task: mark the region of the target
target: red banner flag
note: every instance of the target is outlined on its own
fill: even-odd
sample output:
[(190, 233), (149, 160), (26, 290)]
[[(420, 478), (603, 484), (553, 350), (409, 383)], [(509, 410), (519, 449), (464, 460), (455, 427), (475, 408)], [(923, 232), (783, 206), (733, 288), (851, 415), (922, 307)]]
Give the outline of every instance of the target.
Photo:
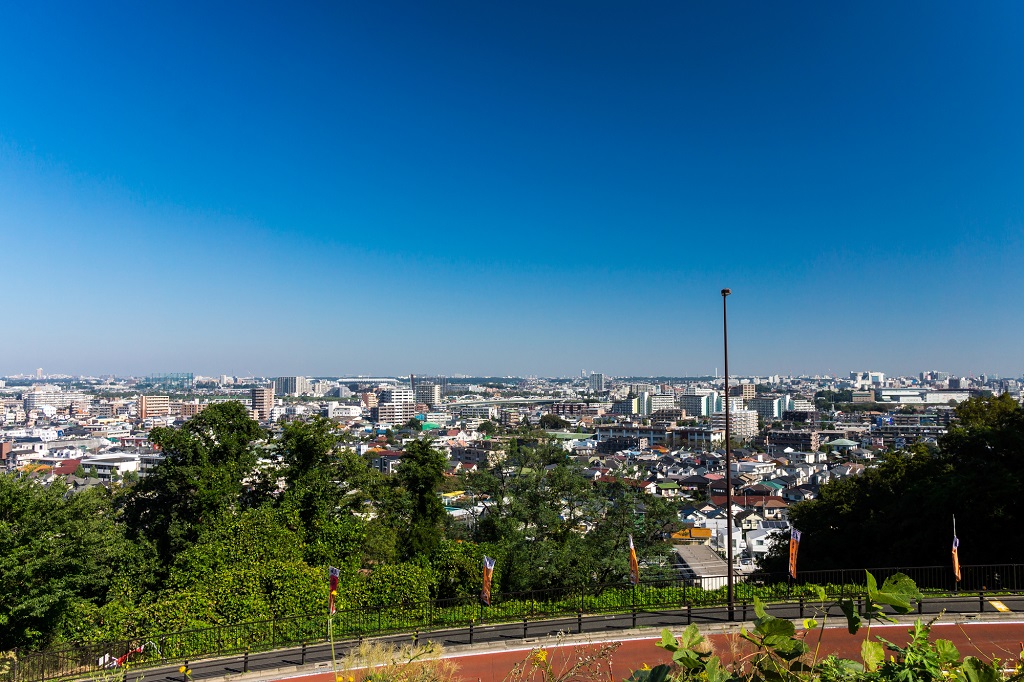
[(958, 550), (959, 542), (958, 538), (954, 535), (952, 550), (952, 558), (954, 574), (956, 582), (961, 582), (961, 571), (958, 556)]
[(640, 580), (639, 566), (635, 548), (632, 535), (629, 535), (629, 552), (630, 574), (630, 582), (634, 585), (638, 584)]
[(792, 528), (789, 549), (789, 573), (791, 578), (795, 580), (797, 572), (797, 558), (801, 534), (798, 530)]
[(329, 614), (333, 616), (336, 612), (336, 598), (340, 574), (340, 570), (335, 567), (329, 567)]
[(480, 598), (485, 605), (490, 606), (491, 600), (491, 590), (493, 570), (495, 565), (496, 560), (485, 555), (483, 561), (483, 587)]

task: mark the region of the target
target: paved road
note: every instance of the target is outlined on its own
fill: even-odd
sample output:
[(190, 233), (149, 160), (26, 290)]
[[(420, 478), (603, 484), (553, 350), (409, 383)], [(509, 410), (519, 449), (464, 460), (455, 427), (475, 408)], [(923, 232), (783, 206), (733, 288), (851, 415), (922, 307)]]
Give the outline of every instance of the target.
[[(936, 625), (933, 629), (934, 637), (952, 640), (962, 654), (1013, 660), (1019, 651), (1023, 627), (1019, 624), (972, 623), (963, 625)], [(610, 663), (612, 679), (623, 680), (645, 663), (651, 666), (672, 661), (669, 653), (657, 647), (653, 638), (627, 640), (621, 643), (608, 660), (602, 661), (586, 677), (606, 679), (602, 674)], [(506, 679), (513, 666), (524, 661), (531, 653), (527, 650), (491, 652), (485, 655), (451, 657), (450, 661), (456, 665), (460, 679), (475, 682), (499, 682)], [(861, 643), (867, 635), (866, 627), (853, 637), (843, 628), (823, 630), (819, 659), (831, 653), (859, 661)], [(572, 645), (549, 649), (548, 660), (555, 672), (564, 669), (587, 655), (595, 654), (600, 645)], [(733, 659), (733, 651), (741, 656), (752, 651), (749, 646), (735, 635), (713, 634), (708, 637), (715, 652), (727, 662)], [(902, 624), (897, 626), (873, 626), (871, 636), (880, 635), (901, 646), (909, 640), (908, 625)], [(330, 675), (305, 678), (302, 682), (331, 682)], [(817, 633), (807, 640), (812, 649), (817, 645)]]
[[(645, 611), (634, 614), (585, 615), (581, 620), (575, 617), (529, 622), (511, 623), (439, 630), (420, 633), (420, 639), (436, 641), (446, 646), (512, 642), (569, 633), (605, 634), (637, 628), (683, 627), (690, 622), (701, 624), (724, 624), (730, 621), (726, 607), (686, 610)], [(247, 658), (241, 655), (189, 662), (193, 680), (202, 680), (250, 672), (267, 671), (303, 665), (330, 665), (331, 651), (328, 642), (302, 647), (249, 654)], [(920, 613), (925, 616), (933, 616), (943, 612), (965, 614), (994, 613), (998, 610), (985, 599), (980, 605), (978, 597), (929, 599), (922, 603)], [(179, 661), (172, 665), (137, 669), (128, 677), (131, 682), (179, 682), (184, 678), (178, 671)], [(767, 609), (772, 615), (783, 618), (822, 617), (809, 603), (805, 605), (802, 614), (799, 604), (771, 604)], [(1024, 613), (1024, 595), (998, 598), (1007, 608), (1016, 613)], [(734, 620), (741, 621), (754, 619), (753, 605), (737, 605)], [(373, 638), (382, 642), (410, 642), (410, 634)], [(348, 641), (336, 643), (336, 653), (340, 658), (357, 642)], [(827, 616), (839, 622), (843, 617), (838, 608), (833, 608)], [(1017, 626), (1020, 638), (1024, 637), (1024, 627)]]

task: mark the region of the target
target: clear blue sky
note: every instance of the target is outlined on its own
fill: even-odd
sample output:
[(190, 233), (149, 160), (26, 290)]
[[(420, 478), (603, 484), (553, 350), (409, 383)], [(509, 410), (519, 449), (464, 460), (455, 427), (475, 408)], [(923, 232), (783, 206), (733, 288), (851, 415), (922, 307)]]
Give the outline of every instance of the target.
[(731, 365), (739, 373), (948, 370), (1020, 375), (1024, 369), (1024, 5), (1018, 2), (511, 2), (384, 1), (331, 3), (37, 2), (6, 5), (0, 17), (0, 266), (4, 275), (0, 372), (145, 373), (168, 371), (247, 374), (427, 373), (566, 374), (585, 369), (615, 374), (700, 374), (721, 366), (721, 287), (730, 287)]

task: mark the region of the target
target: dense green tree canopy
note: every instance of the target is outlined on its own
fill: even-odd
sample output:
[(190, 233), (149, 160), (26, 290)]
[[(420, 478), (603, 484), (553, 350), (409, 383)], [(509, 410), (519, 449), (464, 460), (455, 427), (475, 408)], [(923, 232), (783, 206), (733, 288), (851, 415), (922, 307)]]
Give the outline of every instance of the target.
[[(966, 564), (1006, 563), (1024, 560), (1024, 506), (1019, 502), (1024, 485), (1024, 409), (1008, 395), (968, 400), (957, 409), (957, 420), (935, 448), (921, 445), (883, 456), (878, 466), (868, 468), (863, 475), (828, 483), (821, 488), (819, 498), (792, 506), (789, 520), (803, 532), (799, 562), (803, 569), (896, 566), (947, 565), (950, 559), (955, 514), (960, 542), (960, 560)], [(784, 571), (782, 551), (769, 560), (767, 568)]]
[(60, 481), (45, 488), (31, 480), (0, 474), (0, 651), (20, 646), (43, 646), (73, 628), (78, 613), (97, 607), (106, 600), (114, 574), (126, 558), (128, 549), (114, 524), (110, 492), (101, 487), (74, 494)]
[(148, 540), (152, 543), (163, 566), (170, 566), (176, 554), (195, 542), (203, 524), (215, 522), (226, 510), (253, 503), (245, 498), (257, 473), (258, 445), (267, 437), (257, 422), (252, 420), (244, 406), (235, 401), (212, 405), (179, 428), (153, 428), (149, 439), (165, 453), (165, 460), (134, 487), (125, 499), (124, 518), (131, 538)]

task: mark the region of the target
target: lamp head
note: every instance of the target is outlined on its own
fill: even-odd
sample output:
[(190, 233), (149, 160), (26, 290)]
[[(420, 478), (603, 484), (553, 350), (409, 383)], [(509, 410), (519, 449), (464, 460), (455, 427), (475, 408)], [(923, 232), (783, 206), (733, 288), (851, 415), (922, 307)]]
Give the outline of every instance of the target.
[(725, 297), (731, 294), (731, 289), (726, 288), (721, 290), (721, 294), (724, 298)]

